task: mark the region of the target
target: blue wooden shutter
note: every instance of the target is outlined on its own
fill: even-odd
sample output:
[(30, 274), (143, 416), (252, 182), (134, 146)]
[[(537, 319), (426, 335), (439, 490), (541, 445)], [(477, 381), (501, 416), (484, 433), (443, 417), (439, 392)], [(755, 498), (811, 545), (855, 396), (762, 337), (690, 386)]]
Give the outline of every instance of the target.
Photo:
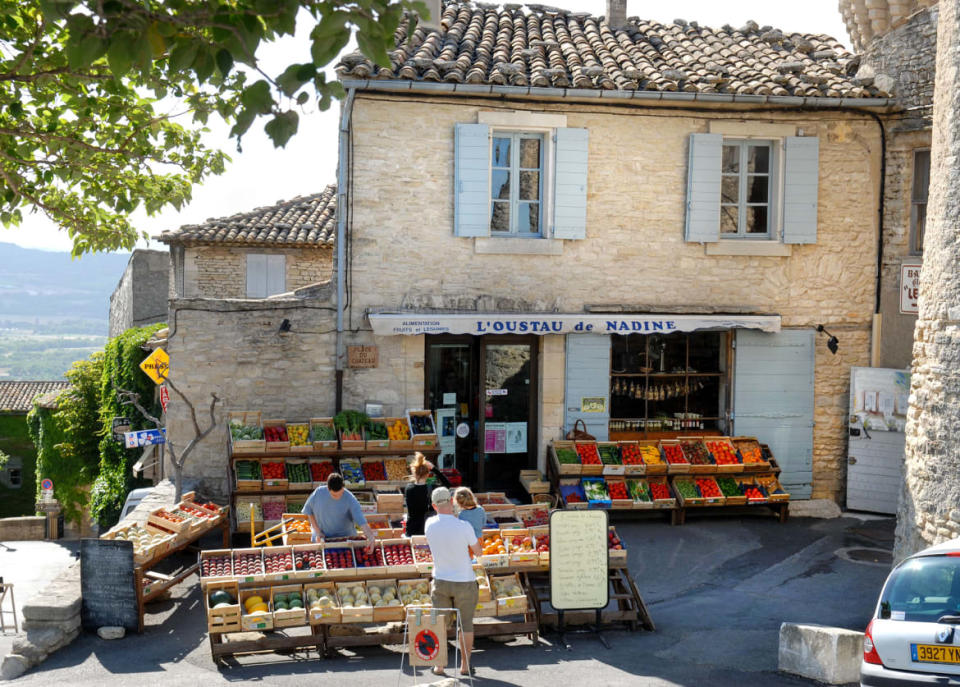
[(690, 134), (689, 146), (685, 228), (685, 240), (691, 242), (719, 242), (721, 184), (722, 134)]
[(286, 290), (285, 255), (270, 254), (266, 256), (266, 295), (271, 296), (277, 294), (284, 293)]
[(783, 238), (783, 242), (793, 244), (815, 243), (817, 234), (818, 182), (818, 137), (789, 137), (785, 139)]
[[(565, 432), (572, 428), (577, 419), (582, 419), (586, 425), (587, 431), (599, 440), (606, 440), (608, 435), (611, 338), (606, 335), (577, 334), (567, 334), (566, 339), (565, 392)], [(591, 412), (585, 413), (580, 412), (582, 397), (603, 397), (606, 401), (606, 410), (602, 413)]]
[(455, 128), (455, 213), (454, 230), (457, 237), (489, 237), (490, 213), (490, 174), (489, 125), (458, 123)]
[(756, 436), (760, 442), (769, 445), (782, 470), (780, 480), (786, 490), (795, 498), (810, 499), (812, 484), (812, 464), (814, 393), (814, 331), (808, 330), (785, 330), (778, 333), (766, 333), (749, 330), (736, 330), (734, 407), (734, 431), (740, 436)]
[(555, 131), (555, 159), (554, 220), (553, 237), (561, 239), (584, 239), (586, 235), (586, 213), (589, 133), (587, 129), (577, 128), (560, 128)]
[(246, 294), (247, 298), (264, 298), (268, 295), (267, 290), (267, 256), (264, 254), (247, 254), (246, 259)]

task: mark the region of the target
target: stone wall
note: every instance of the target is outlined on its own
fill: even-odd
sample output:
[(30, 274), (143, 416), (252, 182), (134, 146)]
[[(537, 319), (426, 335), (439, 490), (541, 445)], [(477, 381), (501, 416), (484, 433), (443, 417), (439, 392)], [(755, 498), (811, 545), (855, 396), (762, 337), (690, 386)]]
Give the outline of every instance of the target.
[(332, 250), (327, 246), (310, 248), (234, 247), (209, 245), (186, 246), (184, 253), (183, 298), (246, 298), (246, 255), (251, 253), (282, 254), (286, 256), (286, 291), (293, 291), (331, 278)]
[(109, 336), (115, 337), (132, 327), (139, 327), (158, 322), (165, 322), (167, 318), (167, 303), (169, 290), (170, 262), (168, 251), (161, 251), (138, 249), (133, 252), (122, 277), (110, 300), (109, 329)]

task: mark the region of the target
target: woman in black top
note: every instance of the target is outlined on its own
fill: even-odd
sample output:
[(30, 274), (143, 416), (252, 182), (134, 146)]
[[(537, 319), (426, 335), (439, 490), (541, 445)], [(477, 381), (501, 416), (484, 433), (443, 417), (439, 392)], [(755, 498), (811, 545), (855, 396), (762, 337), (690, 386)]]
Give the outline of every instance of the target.
[(430, 487), (425, 483), (434, 465), (427, 461), (422, 453), (417, 452), (410, 467), (413, 482), (406, 485), (404, 492), (407, 513), (406, 530), (406, 536), (424, 535), (424, 526), (426, 517), (430, 509)]

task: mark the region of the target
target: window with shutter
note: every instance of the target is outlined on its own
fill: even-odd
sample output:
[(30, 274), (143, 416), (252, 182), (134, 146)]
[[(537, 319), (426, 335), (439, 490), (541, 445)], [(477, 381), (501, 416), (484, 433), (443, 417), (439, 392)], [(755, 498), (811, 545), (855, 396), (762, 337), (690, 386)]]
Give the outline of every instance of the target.
[(247, 298), (264, 298), (286, 292), (285, 256), (273, 254), (257, 254), (251, 253), (246, 255), (246, 292)]

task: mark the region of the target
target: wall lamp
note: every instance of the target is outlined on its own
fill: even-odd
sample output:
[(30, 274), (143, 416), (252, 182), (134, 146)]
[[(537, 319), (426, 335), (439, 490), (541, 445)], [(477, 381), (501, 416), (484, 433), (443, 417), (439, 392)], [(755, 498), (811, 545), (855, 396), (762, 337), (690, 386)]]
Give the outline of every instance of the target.
[(827, 346), (831, 353), (835, 355), (837, 353), (839, 345), (839, 341), (837, 337), (831, 334), (826, 330), (822, 324), (819, 324), (816, 329), (816, 331), (824, 334), (829, 337), (827, 341)]
[(279, 333), (283, 334), (291, 331), (292, 327), (291, 322), (287, 319), (283, 319), (279, 327)]

